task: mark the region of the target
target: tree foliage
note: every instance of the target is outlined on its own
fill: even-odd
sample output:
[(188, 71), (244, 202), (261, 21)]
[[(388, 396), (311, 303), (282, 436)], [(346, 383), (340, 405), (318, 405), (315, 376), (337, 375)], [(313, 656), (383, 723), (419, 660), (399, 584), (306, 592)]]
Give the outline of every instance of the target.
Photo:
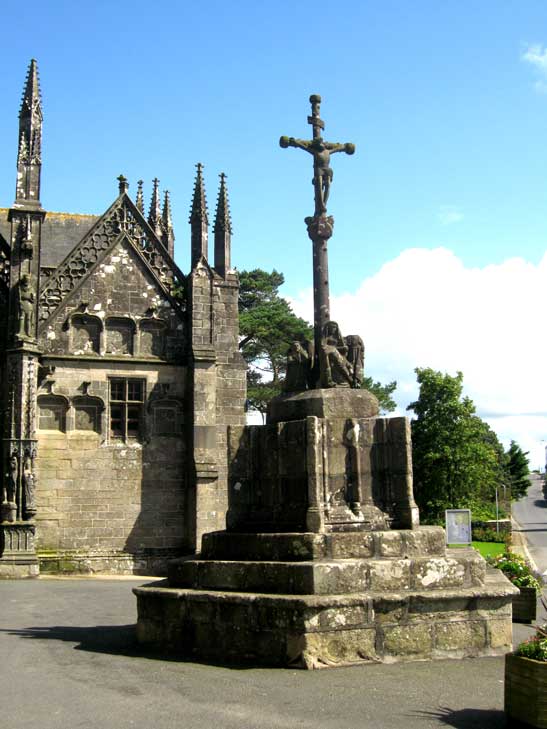
[(493, 500), (496, 488), (503, 480), (503, 449), (495, 434), (488, 425), (475, 414), (475, 406), (469, 398), (462, 396), (463, 376), (459, 371), (455, 377), (427, 368), (417, 368), (415, 372), (420, 387), (418, 399), (407, 407), (414, 411), (416, 417), (412, 422), (413, 460), (415, 495), (424, 522), (434, 522), (442, 520), (445, 508), (465, 508), (473, 499)]
[(381, 413), (385, 413), (392, 412), (396, 409), (397, 405), (392, 396), (397, 386), (397, 382), (393, 381), (384, 385), (378, 381), (374, 381), (372, 377), (363, 377), (362, 388), (374, 394), (378, 398)]
[(529, 452), (524, 452), (520, 446), (513, 440), (511, 440), (509, 449), (506, 453), (505, 469), (509, 486), (511, 490), (511, 498), (518, 499), (526, 495), (530, 483), (529, 476), (529, 464), (527, 456)]
[(248, 403), (250, 407), (264, 413), (271, 398), (280, 393), (285, 372), (287, 350), (292, 342), (312, 338), (313, 330), (309, 323), (295, 314), (287, 300), (280, 296), (279, 289), (284, 282), (284, 275), (274, 270), (270, 273), (260, 269), (240, 272), (239, 316), (241, 340), (239, 346), (240, 350), (248, 365)]

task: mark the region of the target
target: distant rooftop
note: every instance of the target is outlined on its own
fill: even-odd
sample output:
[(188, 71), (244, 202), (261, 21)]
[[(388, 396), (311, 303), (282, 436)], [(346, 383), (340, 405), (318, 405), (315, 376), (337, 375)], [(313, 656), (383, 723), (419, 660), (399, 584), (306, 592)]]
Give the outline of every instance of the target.
[[(101, 216), (75, 213), (53, 212), (48, 211), (42, 227), (41, 267), (56, 267), (85, 235)], [(0, 234), (8, 244), (10, 240), (10, 224), (8, 220), (9, 208), (0, 208)]]

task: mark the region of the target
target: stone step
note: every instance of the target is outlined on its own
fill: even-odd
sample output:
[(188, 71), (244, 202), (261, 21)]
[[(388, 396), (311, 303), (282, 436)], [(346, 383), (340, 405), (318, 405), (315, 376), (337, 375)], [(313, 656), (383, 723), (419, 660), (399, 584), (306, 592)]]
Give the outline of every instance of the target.
[(411, 559), (386, 558), (382, 559), (349, 559), (288, 562), (208, 560), (204, 559), (179, 559), (169, 563), (168, 576), (170, 586), (209, 590), (304, 595), (348, 594), (370, 590), (389, 590), (396, 591), (416, 589), (433, 590), (480, 585), (484, 582), (485, 563), (475, 550), (457, 550), (457, 555), (449, 557), (419, 557)]
[(201, 557), (208, 559), (220, 560), (287, 561), (303, 561), (329, 558), (333, 559), (348, 558), (394, 557), (407, 558), (426, 556), (446, 556), (445, 533), (441, 527), (427, 526), (409, 530), (345, 532), (321, 534), (315, 533), (240, 533), (225, 531), (213, 532), (203, 535)]
[(148, 647), (184, 656), (191, 659), (311, 668), (367, 662), (456, 658), (481, 655), (502, 655), (511, 649), (511, 600), (517, 589), (497, 570), (488, 571), (483, 585), (465, 588), (449, 588), (441, 590), (371, 591), (346, 595), (279, 595), (170, 588), (165, 580), (134, 589), (138, 606), (137, 636), (140, 643)]

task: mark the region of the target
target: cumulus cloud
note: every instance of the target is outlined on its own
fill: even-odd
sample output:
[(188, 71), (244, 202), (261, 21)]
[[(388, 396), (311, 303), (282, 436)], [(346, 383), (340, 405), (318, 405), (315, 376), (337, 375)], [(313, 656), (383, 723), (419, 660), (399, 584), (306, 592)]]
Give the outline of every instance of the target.
[(449, 225), (454, 224), (459, 222), (463, 219), (463, 215), (459, 209), (453, 206), (444, 205), (439, 208), (438, 214), (438, 218), (442, 225)]
[(536, 70), (540, 77), (534, 84), (536, 90), (541, 93), (547, 93), (547, 48), (539, 44), (530, 44), (521, 55), (522, 60), (532, 65)]
[[(357, 291), (331, 298), (331, 315), (340, 325), (344, 334), (359, 333), (366, 343), (366, 373), (382, 381), (398, 380), (397, 397), (401, 414), (418, 395), (414, 367), (429, 367), (454, 374), (458, 369), (464, 373), (464, 391), (473, 399), (479, 414), (487, 420), (506, 445), (512, 437), (526, 450), (530, 450), (532, 468), (545, 463), (543, 439), (547, 439), (547, 354), (545, 288), (547, 277), (547, 252), (538, 266), (517, 257), (481, 268), (467, 268), (452, 251), (442, 248), (432, 250), (413, 248), (404, 251), (361, 284)], [(312, 291), (307, 289), (292, 301), (295, 312), (311, 321), (313, 317)]]

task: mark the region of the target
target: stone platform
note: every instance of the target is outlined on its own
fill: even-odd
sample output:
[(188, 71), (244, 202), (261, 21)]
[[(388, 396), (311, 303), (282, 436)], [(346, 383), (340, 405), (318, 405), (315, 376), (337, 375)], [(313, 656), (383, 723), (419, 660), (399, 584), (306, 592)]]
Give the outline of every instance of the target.
[(435, 527), (422, 527), (412, 530), (323, 534), (243, 534), (220, 532), (205, 535), (201, 557), (171, 562), (168, 580), (134, 589), (138, 605), (138, 640), (144, 645), (198, 660), (312, 668), (376, 661), (420, 660), (504, 654), (511, 649), (511, 599), (515, 590), (499, 571), (487, 570), (484, 561), (474, 549), (445, 550), (443, 529)]

